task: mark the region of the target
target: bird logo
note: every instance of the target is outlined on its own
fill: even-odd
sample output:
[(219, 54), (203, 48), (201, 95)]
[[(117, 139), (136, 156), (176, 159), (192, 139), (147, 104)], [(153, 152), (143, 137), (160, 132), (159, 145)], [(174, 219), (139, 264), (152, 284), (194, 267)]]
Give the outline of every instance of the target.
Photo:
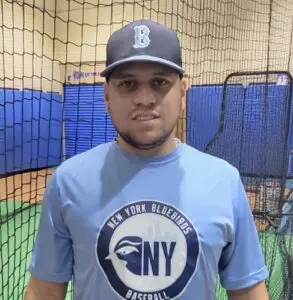
[[(135, 236), (126, 236), (128, 237), (123, 237), (117, 244), (114, 249), (114, 253), (116, 254), (118, 258), (124, 262), (127, 269), (136, 275), (141, 275), (142, 265), (142, 242), (143, 244), (142, 238)], [(105, 259), (112, 259), (112, 257), (113, 253), (108, 255)]]

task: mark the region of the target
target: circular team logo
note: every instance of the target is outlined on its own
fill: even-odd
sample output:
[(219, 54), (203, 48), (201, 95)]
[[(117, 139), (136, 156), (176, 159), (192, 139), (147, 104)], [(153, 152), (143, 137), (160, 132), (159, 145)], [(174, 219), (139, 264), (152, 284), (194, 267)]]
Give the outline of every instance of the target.
[(123, 299), (140, 300), (157, 300), (174, 299), (182, 294), (190, 281), (196, 269), (199, 255), (199, 242), (197, 232), (187, 217), (173, 206), (156, 201), (146, 200), (128, 204), (111, 215), (103, 225), (97, 237), (96, 252), (98, 262), (113, 289)]

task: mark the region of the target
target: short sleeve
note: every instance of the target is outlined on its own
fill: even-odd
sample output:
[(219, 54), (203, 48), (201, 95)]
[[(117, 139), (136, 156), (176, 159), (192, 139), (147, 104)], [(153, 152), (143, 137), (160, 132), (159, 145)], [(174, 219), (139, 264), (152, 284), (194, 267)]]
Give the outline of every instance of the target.
[(55, 172), (51, 178), (45, 191), (43, 200), (39, 226), (32, 254), (32, 258), (29, 270), (32, 275), (37, 278), (53, 282), (67, 282), (71, 280), (73, 271), (72, 270), (73, 263), (72, 244), (69, 231), (64, 223), (62, 216), (62, 207), (57, 179), (57, 172)]
[(238, 172), (237, 171), (236, 184), (234, 188), (234, 227), (235, 229), (233, 238), (228, 245), (224, 248), (219, 264), (219, 275), (222, 286), (227, 290), (235, 290), (250, 287), (257, 283), (266, 279), (268, 275), (268, 270), (265, 264), (264, 258), (261, 247), (260, 242), (247, 196), (245, 190)]

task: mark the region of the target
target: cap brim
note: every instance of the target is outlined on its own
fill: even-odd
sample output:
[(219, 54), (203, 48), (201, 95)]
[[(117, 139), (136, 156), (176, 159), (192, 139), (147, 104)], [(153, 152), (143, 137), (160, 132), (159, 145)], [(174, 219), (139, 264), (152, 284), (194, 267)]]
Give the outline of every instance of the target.
[(183, 75), (184, 74), (184, 70), (178, 65), (170, 61), (160, 58), (152, 56), (144, 55), (137, 55), (139, 56), (134, 56), (120, 60), (110, 65), (100, 73), (101, 78), (102, 77), (107, 77), (114, 69), (115, 68), (122, 65), (133, 62), (150, 62), (160, 64), (171, 68), (176, 70), (178, 72)]

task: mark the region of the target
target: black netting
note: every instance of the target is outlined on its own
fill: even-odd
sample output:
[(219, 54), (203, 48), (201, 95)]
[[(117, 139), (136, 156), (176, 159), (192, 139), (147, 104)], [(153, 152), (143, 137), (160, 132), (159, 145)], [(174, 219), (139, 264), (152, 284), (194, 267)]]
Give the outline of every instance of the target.
[(293, 220), (291, 195), (292, 191), (288, 184), (289, 146), (292, 92), (292, 79), (290, 73), (270, 71), (271, 72), (257, 72), (237, 73), (229, 75), (224, 84), (221, 105), (221, 113), (218, 130), (206, 146), (205, 152), (227, 160), (240, 171), (255, 219), (267, 264), (270, 270), (270, 276), (267, 282), (270, 292), (271, 299), (290, 299), (292, 292), (293, 280), (290, 276), (293, 270), (292, 265), (293, 236), (292, 225)]
[[(104, 66), (107, 39), (112, 32), (131, 21), (146, 18), (165, 24), (176, 30), (182, 46), (183, 64), (189, 83), (187, 110), (178, 123), (177, 136), (196, 148), (226, 159), (239, 168), (250, 200), (263, 249), (271, 274), (267, 282), (271, 300), (288, 300), (293, 298), (293, 265), (292, 176), (293, 170), (291, 162), (293, 143), (291, 135), (292, 62), (293, 14), (293, 0), (217, 0), (181, 0), (177, 1), (159, 0), (50, 0), (1, 0), (0, 9), (0, 221), (1, 227), (0, 242), (1, 246), (0, 265), (0, 299), (22, 299), (23, 291), (28, 279), (27, 267), (30, 260), (33, 242), (38, 225), (41, 201), (46, 186), (54, 169), (64, 160), (115, 137), (116, 132), (103, 104), (103, 81), (99, 74)], [(226, 299), (225, 292), (218, 285), (218, 299)], [(68, 294), (68, 300), (71, 296), (71, 285)]]

